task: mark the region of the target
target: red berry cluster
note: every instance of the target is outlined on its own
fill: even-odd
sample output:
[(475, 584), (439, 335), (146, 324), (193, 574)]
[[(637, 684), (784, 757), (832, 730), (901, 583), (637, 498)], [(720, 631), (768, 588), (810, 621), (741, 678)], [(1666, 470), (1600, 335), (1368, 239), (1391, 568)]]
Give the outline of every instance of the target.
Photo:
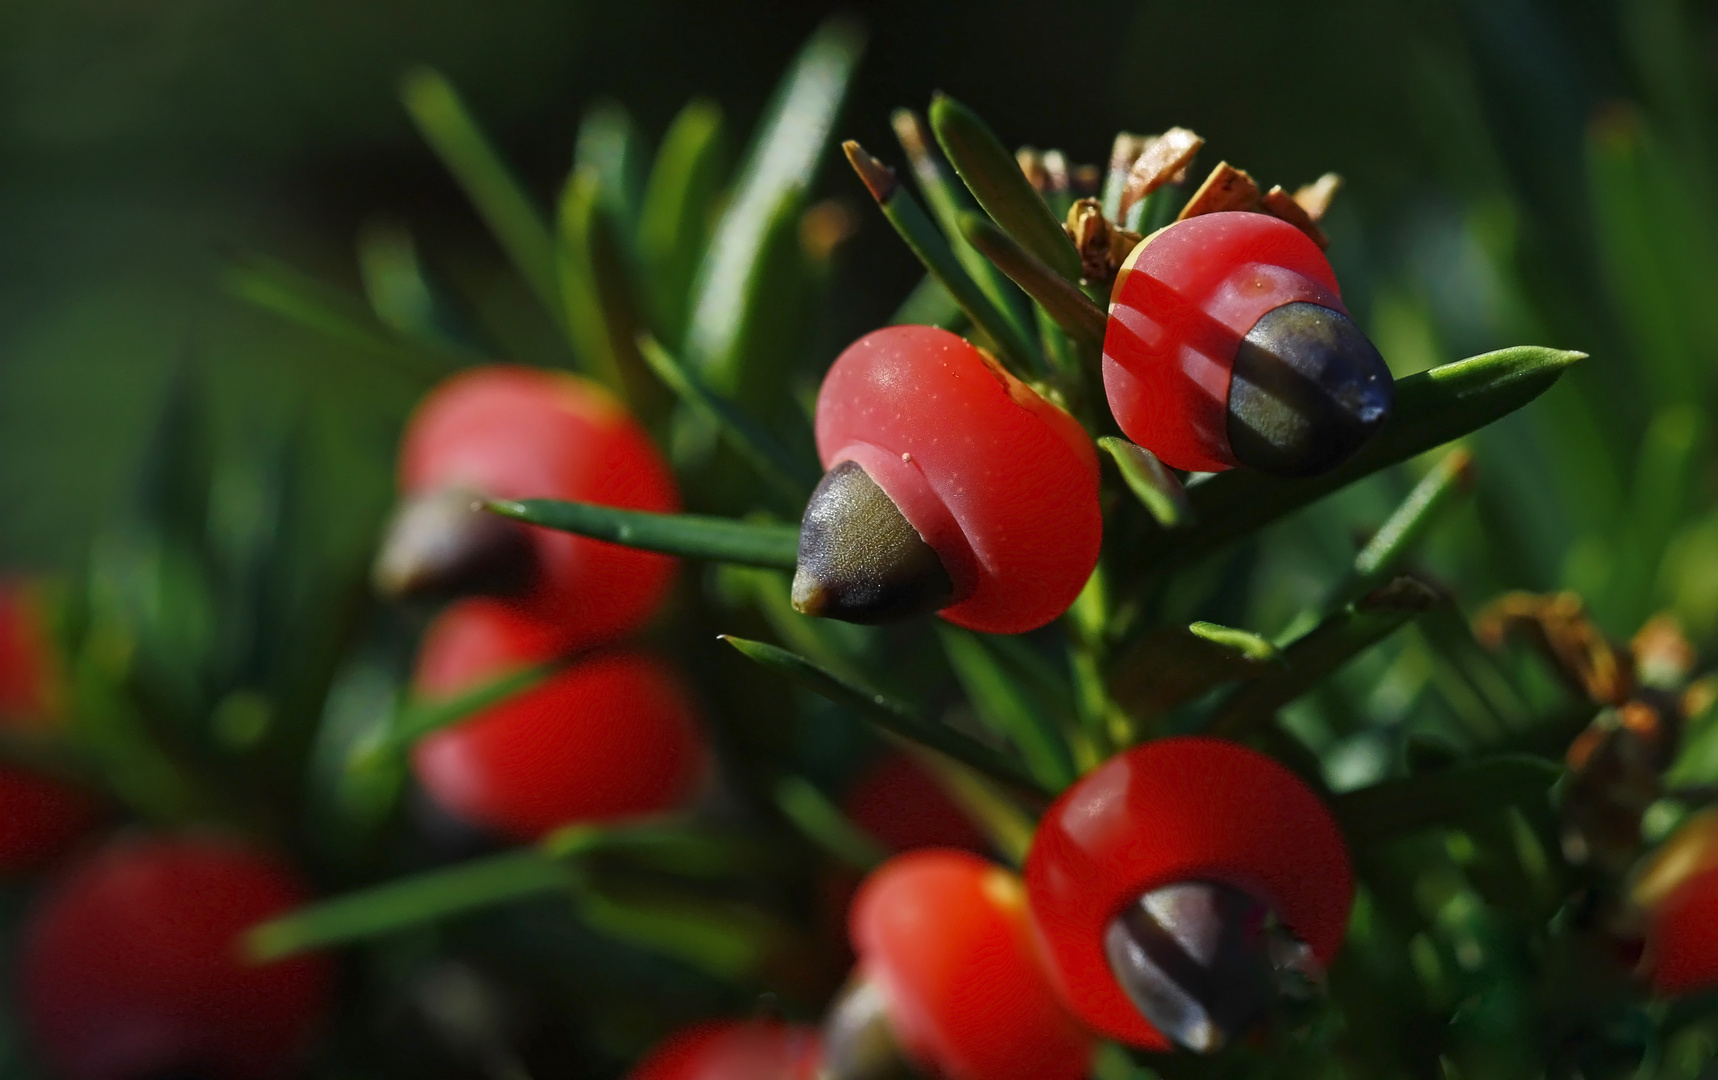
[[(954, 624), (992, 633), (1017, 633), (1043, 626), (1067, 609), (1096, 566), (1102, 534), (1098, 462), (1089, 436), (1070, 416), (963, 338), (928, 326), (891, 326), (867, 335), (840, 354), (822, 383), (816, 418), (818, 449), (827, 472), (805, 513), (793, 600), (802, 612), (868, 623), (936, 610)], [(1161, 230), (1141, 241), (1116, 274), (1104, 351), (1104, 383), (1115, 420), (1126, 434), (1176, 468), (1213, 471), (1242, 466), (1289, 477), (1324, 472), (1351, 456), (1387, 417), (1394, 397), (1389, 370), (1344, 309), (1334, 274), (1319, 247), (1298, 228), (1268, 214), (1233, 211), (1196, 216)]]
[(490, 366), (463, 372), (440, 385), (419, 405), (402, 439), (399, 469), (402, 504), (378, 562), (377, 581), (391, 593), (488, 594), (459, 600), (437, 616), (420, 653), (414, 689), (426, 699), (447, 699), (541, 664), (554, 669), (531, 689), (421, 740), (413, 756), (414, 775), (438, 804), (469, 823), (512, 837), (531, 840), (563, 824), (631, 818), (674, 808), (696, 792), (709, 770), (709, 752), (691, 697), (665, 660), (613, 644), (653, 616), (672, 581), (676, 562), (668, 557), (494, 517), (476, 505), (486, 499), (553, 498), (664, 513), (680, 505), (672, 473), (642, 428), (606, 390), (579, 377), (512, 366)]

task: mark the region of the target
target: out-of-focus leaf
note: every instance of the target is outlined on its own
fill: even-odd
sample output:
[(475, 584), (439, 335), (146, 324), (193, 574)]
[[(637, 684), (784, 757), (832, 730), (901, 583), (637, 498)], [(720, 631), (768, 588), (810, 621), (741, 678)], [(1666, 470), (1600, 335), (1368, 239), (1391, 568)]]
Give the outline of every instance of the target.
[(1292, 481), (1239, 469), (1213, 476), (1187, 490), (1197, 522), (1193, 527), (1157, 533), (1132, 554), (1134, 563), (1156, 574), (1181, 562), (1206, 555), (1274, 520), (1373, 473), (1469, 433), (1527, 404), (1555, 384), (1563, 371), (1586, 354), (1532, 346), (1522, 346), (1469, 358), (1398, 380), (1394, 413), (1382, 428), (1351, 460), (1320, 476)]
[(957, 260), (947, 238), (936, 227), (908, 191), (896, 179), (892, 170), (871, 156), (855, 141), (844, 144), (847, 156), (892, 226), (933, 278), (937, 280), (999, 352), (1003, 360), (1019, 375), (1043, 374), (1047, 369), (1038, 350), (984, 293)]
[(1473, 483), (1472, 454), (1457, 448), (1435, 464), (1391, 514), (1355, 558), (1353, 566), (1353, 586), (1358, 591), (1377, 587), (1400, 568), (1404, 559), (1459, 494), (1471, 491)]
[(1646, 124), (1632, 112), (1618, 106), (1600, 114), (1588, 131), (1587, 159), (1596, 223), (1607, 277), (1657, 405), (1666, 406), (1711, 400), (1707, 358), (1718, 337), (1708, 318), (1710, 294), (1718, 284), (1718, 230), (1711, 208), (1691, 190), (1690, 178), (1657, 147)]
[(383, 737), (382, 747), (394, 751), (407, 748), (429, 734), (467, 719), (540, 684), (558, 669), (559, 664), (552, 663), (527, 667), (501, 675), (448, 698), (426, 701), (406, 701)]
[(602, 880), (584, 882), (575, 894), (577, 911), (587, 924), (611, 937), (690, 964), (718, 978), (732, 981), (756, 978), (769, 961), (795, 947), (785, 927), (754, 906), (696, 895), (673, 893), (656, 883), (644, 888), (623, 888)]
[(1060, 790), (1075, 778), (1069, 749), (1053, 718), (1040, 708), (978, 636), (951, 626), (937, 627), (944, 651), (979, 719), (995, 733), (1011, 741), (1037, 782), (1048, 790)]
[(363, 940), (483, 907), (549, 891), (571, 889), (576, 880), (573, 870), (536, 847), (510, 851), (411, 876), (304, 907), (252, 927), (244, 937), (246, 955), (255, 962), (267, 962), (322, 948)]
[(619, 102), (604, 98), (593, 104), (585, 113), (581, 121), (575, 143), (573, 172), (589, 170), (596, 176), (601, 202), (629, 243), (637, 227), (645, 172), (639, 137), (630, 114)]
[(1278, 710), (1314, 687), (1333, 671), (1442, 599), (1436, 592), (1412, 578), (1402, 577), (1330, 616), (1281, 650), (1286, 666), (1274, 674), (1251, 681), (1224, 704), (1210, 723), (1211, 733), (1234, 739), (1269, 723)]
[(1092, 352), (1102, 347), (1108, 316), (1076, 284), (1053, 270), (983, 215), (970, 211), (959, 214), (958, 232), (986, 258), (1030, 295), (1053, 320), (1079, 345)]
[(834, 20), (825, 24), (810, 40), (780, 84), (741, 169), (731, 199), (706, 250), (694, 283), (691, 314), (684, 346), (687, 360), (708, 374), (714, 386), (731, 391), (740, 381), (739, 367), (750, 359), (741, 348), (747, 319), (755, 319), (759, 294), (758, 275), (773, 236), (781, 234), (785, 222), (797, 223), (807, 185), (814, 174), (845, 95), (861, 46), (861, 35), (850, 22)]
[(1334, 796), (1331, 805), (1351, 845), (1361, 847), (1387, 842), (1423, 829), (1452, 825), (1496, 813), (1510, 807), (1546, 801), (1551, 787), (1564, 771), (1558, 764), (1540, 757), (1512, 754), (1491, 757)]
[(401, 100), (422, 135), (457, 180), (508, 256), (558, 326), (564, 322), (555, 264), (554, 244), (541, 212), (486, 137), (450, 82), (435, 69), (417, 68), (407, 74), (401, 84)]
[(642, 328), (642, 318), (630, 288), (632, 276), (617, 239), (612, 215), (602, 210), (602, 180), (593, 166), (575, 170), (561, 199), (558, 214), (560, 286), (569, 335), (584, 371), (633, 405), (633, 411), (648, 415), (653, 397), (660, 398), (658, 387), (646, 374), (635, 342)]
[(1656, 587), (1666, 549), (1679, 526), (1686, 520), (1695, 503), (1695, 492), (1709, 462), (1707, 424), (1703, 409), (1690, 403), (1665, 407), (1653, 416), (1641, 441), (1627, 508), (1617, 525), (1616, 546), (1605, 597), (1594, 604), (1602, 620), (1611, 626), (1636, 627), (1653, 612), (1659, 598)]
[(1112, 457), (1128, 487), (1163, 528), (1174, 528), (1190, 524), (1192, 520), (1192, 509), (1185, 489), (1178, 478), (1151, 452), (1125, 439), (1104, 435), (1096, 443)]
[(376, 317), (397, 333), (426, 341), (439, 348), (463, 351), (470, 340), (470, 329), (451, 307), (447, 296), (436, 289), (417, 252), (416, 244), (410, 230), (396, 222), (377, 220), (366, 223), (357, 239), (358, 263), (367, 298)]
[(1082, 273), (1079, 256), (1063, 227), (1022, 172), (1015, 158), (976, 114), (952, 98), (939, 94), (934, 98), (929, 112), (930, 123), (940, 145), (957, 173), (987, 214), (1023, 247), (1071, 282), (1078, 282)]
[(889, 849), (853, 822), (811, 782), (800, 776), (787, 776), (777, 782), (774, 792), (776, 805), (801, 832), (829, 853), (855, 869), (868, 872), (889, 857)]
[(719, 192), (725, 155), (721, 110), (711, 102), (696, 99), (681, 110), (665, 134), (651, 171), (639, 215), (637, 245), (645, 279), (652, 293), (657, 330), (671, 346), (680, 347), (685, 331), (691, 287), (710, 232), (712, 211)]
[(797, 567), (799, 528), (795, 525), (755, 523), (709, 516), (664, 514), (625, 510), (591, 504), (540, 499), (519, 501), (491, 501), (487, 509), (513, 519), (646, 550), (687, 557), (791, 570)]
[(1189, 626), (1161, 626), (1145, 633), (1112, 665), (1109, 682), (1110, 693), (1117, 704), (1136, 717), (1148, 718), (1163, 715), (1225, 683), (1256, 678), (1284, 668), (1285, 660), (1275, 646), (1263, 638), (1249, 632), (1208, 623), (1196, 623)]
[(930, 146), (926, 129), (916, 113), (901, 108), (892, 115), (893, 126), (931, 213), (961, 264), (981, 290), (1020, 335), (1025, 336), (1027, 325), (1020, 294), (1002, 273), (967, 240), (960, 225), (961, 214), (970, 211), (973, 204)]
[(939, 752), (1006, 783), (1029, 790), (1039, 790), (1039, 785), (1013, 759), (945, 726), (929, 721), (916, 709), (841, 678), (782, 648), (725, 634), (722, 639), (753, 661), (779, 672), (799, 685), (854, 711), (890, 733)]
[(725, 398), (713, 391), (698, 375), (687, 368), (658, 343), (648, 338), (641, 338), (638, 344), (644, 360), (668, 388), (717, 427), (735, 450), (760, 476), (797, 505), (802, 506), (819, 480), (813, 464), (793, 454), (762, 426)]
[(911, 324), (936, 326), (956, 332), (960, 331), (969, 323), (966, 314), (937, 277), (927, 274), (909, 294), (889, 320), (891, 325)]
[(399, 339), (358, 300), (271, 259), (249, 258), (227, 269), (224, 280), (227, 291), (246, 302), (338, 342), (375, 355), (399, 373), (425, 383), (444, 374), (458, 364), (478, 359), (477, 354)]

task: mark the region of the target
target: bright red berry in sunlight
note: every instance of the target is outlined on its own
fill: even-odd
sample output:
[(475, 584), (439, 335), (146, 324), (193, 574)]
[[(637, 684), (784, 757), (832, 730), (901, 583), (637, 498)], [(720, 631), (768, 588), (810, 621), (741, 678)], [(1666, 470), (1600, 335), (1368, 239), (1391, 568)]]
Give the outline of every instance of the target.
[(483, 592), (507, 595), (521, 610), (559, 627), (565, 644), (587, 644), (618, 636), (641, 625), (655, 610), (670, 584), (675, 562), (669, 557), (510, 521), (470, 508), (477, 498), (570, 500), (667, 513), (680, 507), (672, 472), (643, 429), (607, 391), (587, 380), (563, 373), (499, 365), (463, 371), (441, 384), (418, 406), (403, 437), (399, 460), (399, 484), (403, 501), (377, 563), (377, 582), (391, 594)]
[(1078, 1080), (1088, 1074), (1093, 1043), (1056, 997), (1040, 961), (1019, 879), (1008, 871), (968, 852), (927, 848), (897, 856), (874, 872), (862, 887), (850, 914), (850, 935), (859, 960), (855, 974), (825, 1023), (825, 1069), (834, 1080), (875, 1075), (878, 1047), (891, 1041), (900, 1057), (929, 1074), (949, 1080)]
[(770, 1021), (726, 1021), (699, 1024), (674, 1034), (657, 1046), (628, 1073), (627, 1080), (813, 1080), (816, 1074), (819, 1048), (818, 1033), (813, 1029)]
[(1212, 472), (1240, 465), (1277, 475), (1304, 476), (1326, 471), (1350, 456), (1385, 421), (1394, 400), (1389, 368), (1344, 309), (1334, 272), (1318, 246), (1294, 225), (1262, 213), (1220, 211), (1180, 221), (1147, 237), (1124, 262), (1113, 285), (1104, 349), (1104, 381), (1112, 413), (1127, 436), (1175, 468)]
[(1024, 873), (1032, 914), (1059, 990), (1084, 1024), (1105, 1035), (1146, 1049), (1165, 1050), (1174, 1041), (1197, 1050), (1214, 1050), (1257, 1019), (1288, 974), (1316, 977), (1342, 944), (1353, 896), (1353, 879), (1344, 841), (1328, 809), (1305, 783), (1271, 758), (1233, 743), (1198, 736), (1154, 740), (1111, 759), (1067, 790), (1041, 819)]
[[(584, 656), (555, 671), (538, 684), (458, 724), (429, 734), (414, 747), (413, 767), (420, 784), (446, 809), (470, 822), (518, 838), (533, 839), (565, 823), (624, 819), (680, 807), (700, 787), (711, 767), (707, 743), (688, 692), (669, 665), (641, 652), (613, 651)], [(491, 600), (466, 600), (448, 609), (432, 625), (420, 654), (415, 683), (417, 692), (430, 699), (450, 697), (557, 657), (556, 637), (539, 623)]]
[(293, 1072), (327, 1010), (332, 972), (328, 958), (315, 956), (253, 966), (241, 955), (241, 936), (253, 924), (303, 903), (308, 895), (293, 873), (270, 858), (228, 842), (204, 838), (135, 838), (117, 842), (77, 863), (39, 899), (24, 928), (19, 968), (23, 1025), (53, 1074), (71, 1080), (137, 1080), (167, 1076), (197, 1076), (220, 1080), (280, 1077)]
[(1018, 633), (1044, 625), (1067, 609), (1095, 567), (1101, 538), (1097, 459), (1091, 441), (1076, 422), (957, 335), (934, 327), (898, 325), (868, 333), (839, 355), (821, 385), (816, 414), (816, 445), (827, 472), (804, 516), (793, 594), (796, 606), (805, 613), (870, 623), (936, 610), (955, 624), (991, 633)]

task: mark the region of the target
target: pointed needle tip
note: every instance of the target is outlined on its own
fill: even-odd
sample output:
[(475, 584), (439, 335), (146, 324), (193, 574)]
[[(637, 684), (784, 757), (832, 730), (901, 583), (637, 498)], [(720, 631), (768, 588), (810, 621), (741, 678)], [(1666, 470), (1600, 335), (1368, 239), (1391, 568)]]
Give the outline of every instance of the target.
[(897, 184), (894, 170), (871, 155), (855, 140), (847, 140), (842, 145), (850, 163), (877, 202), (884, 203), (894, 194)]

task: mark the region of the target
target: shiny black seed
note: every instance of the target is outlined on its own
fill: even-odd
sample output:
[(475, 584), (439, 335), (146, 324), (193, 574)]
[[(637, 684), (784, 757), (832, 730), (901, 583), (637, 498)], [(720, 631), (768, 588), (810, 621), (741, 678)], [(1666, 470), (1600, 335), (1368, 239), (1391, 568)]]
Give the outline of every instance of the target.
[(1229, 396), (1227, 429), (1232, 453), (1242, 465), (1277, 476), (1304, 477), (1326, 472), (1351, 456), (1385, 422), (1394, 400), (1393, 378), (1378, 351), (1349, 317), (1330, 308), (1306, 301), (1279, 306), (1261, 317), (1242, 341), (1236, 353)]
[(1104, 943), (1109, 964), (1121, 987), (1141, 1014), (1171, 1041), (1200, 1053), (1215, 1052), (1261, 1019), (1275, 993), (1269, 943), (1262, 932), (1268, 912), (1252, 895), (1231, 886), (1209, 882), (1182, 882), (1154, 890), (1110, 921)]
[(793, 605), (802, 613), (860, 623), (884, 622), (932, 612), (948, 605), (953, 595), (953, 584), (937, 553), (919, 535), (887, 495), (856, 462), (847, 461), (830, 470), (816, 488), (804, 513), (792, 592)]

